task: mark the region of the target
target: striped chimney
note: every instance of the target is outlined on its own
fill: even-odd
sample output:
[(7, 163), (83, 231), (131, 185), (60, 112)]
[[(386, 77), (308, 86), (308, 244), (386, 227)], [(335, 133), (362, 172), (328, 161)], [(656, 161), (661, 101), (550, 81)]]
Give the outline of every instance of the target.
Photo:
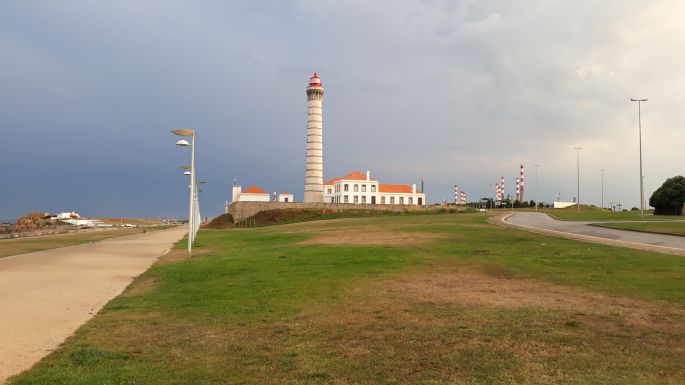
[(523, 202), (524, 198), (525, 187), (524, 186), (524, 167), (522, 164), (520, 167), (520, 175), (519, 179), (520, 179), (519, 183), (520, 187), (519, 192), (519, 201)]

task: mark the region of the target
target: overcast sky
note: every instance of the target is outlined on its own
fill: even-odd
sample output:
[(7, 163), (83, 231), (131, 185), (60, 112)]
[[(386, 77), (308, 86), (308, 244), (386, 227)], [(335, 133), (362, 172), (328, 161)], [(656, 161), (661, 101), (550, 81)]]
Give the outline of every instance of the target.
[[(170, 129), (189, 126), (197, 129), (198, 176), (209, 181), (200, 200), (204, 215), (221, 213), (234, 177), (245, 187), (255, 184), (269, 191), (291, 191), (301, 201), (303, 192), (306, 115), (305, 86), (314, 69), (324, 82), (324, 171), (326, 179), (369, 169), (374, 177), (386, 183), (418, 183), (424, 178), (429, 202), (442, 201), (457, 183), (473, 197), (494, 195), (494, 184), (503, 175), (510, 194), (521, 163), (527, 167), (527, 198), (553, 201), (558, 192), (564, 201), (573, 199), (576, 189), (576, 146), (580, 146), (581, 202), (600, 204), (600, 169), (605, 169), (605, 201), (623, 201), (624, 207), (639, 206), (639, 176), (637, 104), (628, 102), (631, 97), (650, 98), (643, 106), (643, 149), (646, 198), (668, 177), (685, 174), (685, 1), (568, 1), (564, 0), (498, 1), (363, 0), (239, 1), (0, 1), (0, 124), (4, 173), (0, 187), (0, 218), (10, 218), (31, 211), (77, 210), (88, 216), (183, 216), (186, 211), (187, 185), (179, 165), (188, 163), (189, 151), (176, 147)], [(539, 164), (537, 194), (533, 164)]]

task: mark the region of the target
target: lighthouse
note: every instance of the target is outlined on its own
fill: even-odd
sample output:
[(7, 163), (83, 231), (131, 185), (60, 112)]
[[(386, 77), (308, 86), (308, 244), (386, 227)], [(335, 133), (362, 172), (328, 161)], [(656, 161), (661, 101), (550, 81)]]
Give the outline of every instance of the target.
[(323, 142), (322, 119), (322, 110), (324, 89), (316, 71), (310, 79), (309, 84), (306, 90), (308, 104), (307, 119), (306, 169), (304, 195), (304, 202), (323, 202)]

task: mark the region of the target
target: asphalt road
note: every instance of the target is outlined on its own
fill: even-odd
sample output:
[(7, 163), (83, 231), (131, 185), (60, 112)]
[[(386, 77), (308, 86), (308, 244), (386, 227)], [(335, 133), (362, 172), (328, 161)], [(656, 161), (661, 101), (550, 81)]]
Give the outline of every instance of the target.
[(506, 218), (505, 222), (509, 224), (531, 228), (604, 239), (614, 241), (646, 245), (650, 246), (663, 247), (685, 250), (685, 237), (680, 236), (646, 233), (624, 230), (604, 228), (596, 226), (592, 226), (591, 223), (601, 223), (599, 222), (563, 221), (555, 219), (544, 213), (526, 212), (517, 212)]
[(92, 317), (110, 300), (119, 294), (137, 276), (148, 269), (150, 265), (187, 232), (184, 226), (169, 229), (113, 238), (102, 241), (0, 258), (0, 385), (9, 377), (29, 368), (36, 362), (56, 348), (81, 325)]

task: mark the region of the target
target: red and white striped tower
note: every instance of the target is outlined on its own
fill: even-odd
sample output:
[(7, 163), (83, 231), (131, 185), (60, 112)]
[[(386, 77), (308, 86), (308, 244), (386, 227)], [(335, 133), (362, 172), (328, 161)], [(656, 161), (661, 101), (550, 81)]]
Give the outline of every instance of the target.
[(521, 203), (525, 199), (524, 196), (525, 187), (524, 186), (524, 167), (522, 164), (520, 167), (519, 187), (519, 200)]
[(520, 182), (519, 178), (517, 178), (515, 179), (516, 191), (515, 196), (515, 200), (519, 200), (520, 202), (519, 196), (520, 198)]
[(495, 197), (494, 200), (497, 201), (499, 200), (499, 183), (495, 183), (496, 191)]
[(457, 205), (459, 203), (458, 198), (458, 186), (456, 185), (454, 185), (454, 204)]
[(503, 201), (505, 197), (505, 191), (504, 178), (502, 175), (501, 179), (500, 188), (500, 200), (502, 200)]
[(467, 195), (465, 191), (461, 191), (461, 203), (462, 205), (466, 205), (467, 201)]

